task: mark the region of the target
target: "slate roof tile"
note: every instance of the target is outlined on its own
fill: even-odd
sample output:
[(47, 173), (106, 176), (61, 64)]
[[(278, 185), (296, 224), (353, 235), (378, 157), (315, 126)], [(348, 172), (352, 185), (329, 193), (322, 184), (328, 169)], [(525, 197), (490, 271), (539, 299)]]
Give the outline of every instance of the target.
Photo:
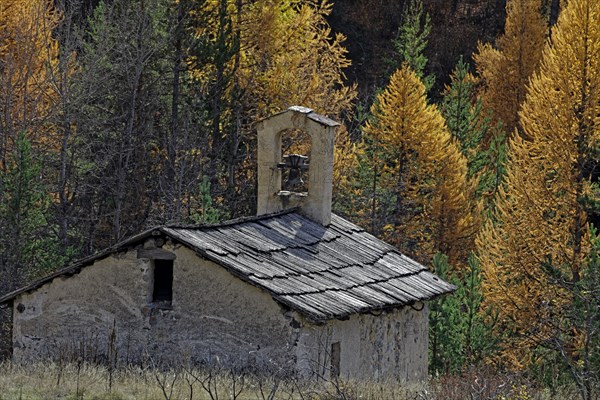
[[(436, 277), (423, 266), (403, 255), (392, 246), (375, 238), (356, 225), (333, 214), (331, 225), (325, 228), (294, 211), (276, 216), (261, 218), (238, 225), (219, 227), (218, 231), (231, 247), (243, 253), (245, 247), (254, 250), (252, 256), (240, 262), (233, 254), (214, 260), (249, 282), (268, 291), (279, 301), (315, 320), (344, 317), (353, 313), (401, 306), (429, 299), (454, 290), (453, 286)], [(211, 228), (174, 228), (173, 234), (203, 255), (208, 255), (211, 250), (210, 241), (203, 240), (204, 235), (210, 235)], [(188, 240), (197, 235), (198, 240)]]
[[(326, 227), (314, 222), (294, 211), (287, 211), (276, 214), (256, 217), (210, 226), (167, 226), (156, 228), (151, 232), (159, 231), (225, 268), (237, 277), (270, 293), (274, 299), (316, 321), (346, 317), (352, 314), (400, 307), (429, 299), (454, 290), (453, 286), (437, 277), (420, 264), (402, 254), (392, 246), (374, 237), (356, 225), (336, 215), (332, 215), (332, 223)], [(0, 303), (8, 301), (21, 292), (34, 289), (57, 276), (72, 273), (92, 262), (92, 258), (86, 263), (76, 264), (35, 283), (0, 298)], [(150, 235), (149, 231), (121, 244), (123, 248)]]

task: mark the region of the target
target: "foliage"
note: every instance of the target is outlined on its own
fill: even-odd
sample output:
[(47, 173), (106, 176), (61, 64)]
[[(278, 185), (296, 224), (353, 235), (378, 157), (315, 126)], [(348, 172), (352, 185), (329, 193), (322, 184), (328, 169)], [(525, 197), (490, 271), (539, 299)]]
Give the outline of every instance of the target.
[(1, 283), (0, 288), (3, 292), (15, 289), (30, 279), (38, 277), (63, 265), (67, 258), (62, 257), (55, 237), (47, 220), (50, 209), (51, 200), (42, 179), (42, 166), (36, 159), (29, 142), (22, 133), (18, 138), (14, 148), (6, 162), (5, 168), (0, 171), (0, 268)]
[(482, 153), (479, 148), (481, 141), (489, 129), (489, 118), (483, 114), (481, 99), (475, 97), (475, 78), (468, 72), (468, 66), (461, 56), (451, 76), (451, 81), (444, 91), (440, 110), (446, 122), (449, 131), (459, 144), (461, 153), (468, 159), (468, 176), (473, 176), (480, 172), (483, 165), (481, 161)]
[[(437, 108), (426, 103), (425, 87), (413, 71), (406, 64), (393, 75), (389, 85), (378, 97), (372, 109), (373, 119), (366, 125), (364, 132), (370, 146), (366, 152), (371, 159), (369, 164), (373, 166), (371, 200), (373, 221), (381, 221), (387, 225), (375, 231), (400, 249), (424, 262), (429, 262), (436, 252), (445, 252), (453, 263), (465, 262), (473, 235), (474, 224), (473, 209), (467, 205), (469, 186), (466, 180), (467, 168), (465, 159), (458, 149), (458, 145), (451, 137)], [(375, 196), (380, 189), (386, 192), (381, 196)]]
[(84, 175), (92, 172), (74, 194), (80, 206), (86, 213), (99, 221), (90, 225), (88, 233), (97, 241), (96, 246), (105, 247), (139, 230), (151, 205), (151, 195), (146, 188), (147, 171), (151, 170), (152, 160), (149, 156), (149, 145), (158, 134), (159, 124), (153, 118), (164, 109), (158, 94), (161, 73), (159, 52), (166, 46), (157, 25), (156, 13), (165, 12), (161, 8), (161, 1), (120, 1), (101, 2), (95, 10), (82, 45), (83, 49), (79, 58), (81, 73), (75, 77), (80, 100), (74, 113), (78, 139), (84, 145), (77, 161)]
[[(598, 379), (600, 375), (600, 270), (600, 239), (595, 228), (591, 226), (590, 239), (590, 252), (582, 269), (580, 280), (574, 282), (570, 279), (560, 278), (553, 283), (568, 293), (568, 299), (565, 305), (561, 318), (553, 318), (547, 322), (552, 332), (540, 345), (553, 352), (544, 356), (555, 359), (564, 366), (563, 373), (573, 379), (582, 400), (596, 399), (599, 393), (600, 383)], [(547, 263), (542, 267), (550, 276), (558, 276), (562, 275), (558, 266)]]
[(116, 242), (150, 225), (168, 222), (189, 222), (198, 197), (202, 198), (198, 184), (206, 167), (208, 155), (204, 150), (208, 140), (202, 129), (205, 124), (204, 98), (198, 96), (184, 64), (190, 37), (185, 30), (187, 2), (170, 3), (161, 0), (141, 1), (117, 1), (99, 3), (88, 23), (86, 31), (75, 45), (80, 48), (77, 72), (72, 78), (74, 88), (70, 92), (68, 111), (74, 130), (71, 134), (69, 175), (67, 179), (69, 205), (73, 219), (86, 222), (77, 227), (85, 240), (84, 248), (88, 253)]
[[(518, 112), (525, 98), (527, 84), (533, 73), (537, 68), (540, 60), (547, 30), (546, 23), (540, 11), (540, 0), (509, 0), (506, 6), (507, 15), (504, 34), (497, 39), (495, 47), (490, 44), (478, 44), (477, 53), (473, 56), (483, 87), (482, 97), (484, 109), (492, 111), (493, 124), (502, 123), (509, 137), (513, 135), (513, 131), (519, 127), (519, 121)], [(489, 142), (489, 137), (484, 141)]]
[[(576, 287), (586, 273), (586, 260), (590, 251), (588, 224), (598, 219), (587, 200), (595, 198), (594, 185), (598, 160), (595, 150), (600, 136), (600, 56), (600, 3), (586, 0), (573, 0), (568, 3), (554, 28), (552, 41), (545, 49), (539, 72), (532, 78), (520, 118), (524, 134), (513, 138), (510, 143), (505, 186), (500, 189), (493, 221), (489, 222), (476, 242), (484, 274), (483, 288), (487, 304), (495, 306), (500, 316), (499, 328), (512, 339), (503, 344), (505, 359), (517, 367), (525, 367), (533, 361), (532, 349), (552, 339), (554, 333), (552, 321), (564, 319), (573, 295), (571, 288)], [(571, 286), (557, 285), (567, 281)]]
[[(505, 154), (505, 138), (500, 127), (491, 127), (491, 117), (484, 112), (481, 99), (476, 95), (476, 78), (468, 72), (468, 66), (461, 57), (458, 62), (451, 76), (451, 83), (444, 89), (441, 106), (441, 111), (450, 132), (460, 145), (460, 150), (467, 160), (468, 170), (468, 177), (476, 186), (473, 196), (477, 199), (483, 199), (487, 210), (492, 208), (493, 198), (502, 180), (504, 174)], [(484, 143), (483, 138), (491, 138), (490, 143)]]
[(431, 20), (429, 14), (423, 15), (423, 4), (422, 0), (409, 0), (405, 4), (402, 16), (402, 22), (398, 30), (396, 38), (392, 42), (395, 52), (395, 57), (389, 61), (392, 70), (399, 69), (405, 62), (413, 70), (425, 86), (427, 93), (434, 84), (435, 76), (431, 75), (425, 75), (426, 65), (428, 60), (424, 53), (431, 30)]
[(195, 197), (195, 204), (190, 208), (193, 210), (190, 217), (195, 223), (202, 223), (215, 224), (225, 219), (221, 210), (214, 205), (210, 191), (210, 181), (205, 177), (202, 178), (198, 185), (199, 187), (198, 193)]
[(478, 161), (482, 163), (482, 168), (479, 178), (476, 194), (482, 198), (484, 204), (485, 218), (492, 218), (496, 196), (498, 192), (506, 174), (507, 152), (507, 143), (505, 135), (502, 131), (501, 123), (495, 127), (496, 133), (492, 135), (492, 138), (486, 150), (481, 149), (481, 157)]
[(47, 137), (48, 128), (45, 124), (52, 106), (56, 100), (55, 91), (50, 77), (58, 61), (58, 43), (52, 36), (53, 29), (57, 26), (60, 16), (53, 8), (51, 0), (5, 0), (0, 8), (0, 158), (0, 168), (5, 168), (12, 149), (21, 134), (26, 131), (29, 141), (36, 145), (43, 145), (47, 148), (52, 148), (53, 144)]
[(473, 255), (469, 256), (467, 267), (459, 274), (453, 267), (449, 265), (447, 257), (439, 253), (434, 256), (432, 263), (436, 275), (456, 286), (456, 290), (452, 295), (444, 296), (431, 302), (430, 309), (430, 371), (436, 375), (459, 373), (475, 366), (482, 365), (485, 359), (492, 354), (498, 342), (492, 331), (495, 320), (495, 313), (490, 309), (481, 309), (483, 298), (481, 290), (481, 273), (478, 261)]
[[(212, 132), (211, 147), (211, 166), (208, 172), (213, 190), (224, 194), (232, 214), (249, 213), (248, 206), (254, 203), (253, 197), (247, 197), (253, 193), (254, 122), (293, 105), (305, 105), (324, 115), (340, 120), (343, 113), (349, 111), (356, 93), (354, 87), (345, 86), (343, 70), (350, 65), (342, 44), (345, 38), (340, 34), (333, 35), (325, 18), (331, 13), (332, 6), (328, 1), (319, 2), (292, 0), (279, 1), (263, 0), (250, 3), (228, 0), (196, 1), (192, 19), (195, 35), (200, 43), (199, 50), (191, 57), (192, 73), (208, 100)], [(347, 137), (346, 129), (338, 131), (336, 162), (336, 177), (344, 177), (339, 171), (353, 164), (351, 144)]]

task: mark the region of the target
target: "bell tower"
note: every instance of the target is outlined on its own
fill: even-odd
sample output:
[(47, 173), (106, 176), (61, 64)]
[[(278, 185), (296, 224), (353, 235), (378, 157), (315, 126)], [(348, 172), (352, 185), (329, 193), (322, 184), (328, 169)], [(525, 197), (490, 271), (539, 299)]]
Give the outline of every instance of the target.
[[(326, 226), (331, 222), (331, 210), (335, 129), (340, 124), (324, 116), (314, 113), (311, 109), (298, 106), (293, 106), (286, 110), (260, 121), (257, 126), (258, 140), (258, 168), (257, 215), (272, 213), (293, 207), (300, 207), (300, 212), (312, 220)], [(282, 134), (287, 130), (300, 129), (309, 135), (311, 142), (310, 156), (295, 154), (282, 155)], [(286, 178), (292, 187), (301, 182), (303, 174), (308, 174), (308, 191), (282, 190), (282, 178)]]

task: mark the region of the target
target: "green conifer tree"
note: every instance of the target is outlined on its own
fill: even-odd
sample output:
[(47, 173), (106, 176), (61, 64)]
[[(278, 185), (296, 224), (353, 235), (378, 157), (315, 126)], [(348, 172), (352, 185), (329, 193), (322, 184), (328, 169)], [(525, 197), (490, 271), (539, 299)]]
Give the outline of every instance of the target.
[[(495, 194), (504, 174), (505, 152), (505, 138), (501, 126), (491, 127), (491, 117), (484, 112), (481, 99), (477, 96), (476, 87), (476, 79), (468, 70), (468, 66), (461, 57), (458, 62), (451, 76), (451, 83), (444, 89), (441, 107), (441, 112), (445, 119), (450, 132), (460, 145), (460, 150), (467, 159), (468, 167), (468, 177), (475, 182), (476, 188), (473, 193), (477, 199), (483, 199), (487, 210), (491, 208)], [(487, 137), (492, 137), (491, 143), (483, 143), (483, 139)]]
[(422, 0), (409, 0), (405, 6), (402, 16), (402, 21), (397, 33), (397, 37), (392, 42), (394, 48), (395, 54), (394, 58), (389, 61), (392, 71), (398, 69), (406, 62), (425, 85), (426, 91), (430, 90), (434, 83), (435, 76), (425, 74), (426, 66), (428, 61), (424, 53), (428, 43), (428, 38), (431, 31), (431, 20), (429, 14), (424, 14), (423, 5)]
[(64, 252), (60, 251), (57, 237), (50, 218), (51, 208), (51, 199), (44, 181), (42, 167), (29, 142), (23, 133), (18, 136), (14, 149), (6, 161), (6, 167), (0, 171), (0, 293), (5, 293), (23, 284), (28, 280), (39, 277), (63, 266), (69, 255), (61, 256)]
[(496, 320), (496, 313), (490, 308), (482, 309), (483, 297), (481, 289), (481, 282), (482, 278), (479, 263), (474, 256), (470, 255), (466, 268), (460, 274), (449, 264), (446, 256), (438, 253), (434, 256), (432, 264), (437, 275), (456, 286), (456, 290), (452, 295), (442, 297), (433, 301), (430, 306), (430, 371), (436, 374), (451, 373), (459, 373), (469, 367), (480, 365), (484, 360), (494, 353), (497, 343), (497, 339), (492, 331)]

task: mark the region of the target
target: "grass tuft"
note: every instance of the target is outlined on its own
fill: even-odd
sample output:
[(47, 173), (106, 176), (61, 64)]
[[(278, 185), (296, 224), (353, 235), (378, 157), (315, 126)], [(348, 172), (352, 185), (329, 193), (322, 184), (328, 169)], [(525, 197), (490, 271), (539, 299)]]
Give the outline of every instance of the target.
[(390, 381), (384, 383), (364, 382), (330, 381), (308, 382), (295, 379), (282, 379), (272, 376), (262, 377), (225, 370), (199, 370), (182, 367), (178, 369), (162, 370), (150, 368), (130, 367), (111, 370), (105, 367), (86, 363), (60, 363), (50, 362), (19, 365), (4, 361), (0, 366), (0, 400), (207, 400), (223, 399), (290, 400), (388, 400), (452, 400), (475, 399), (504, 400), (563, 400), (576, 398), (576, 393), (568, 388), (553, 391), (538, 388), (520, 376), (496, 374), (479, 370), (468, 371), (459, 376), (440, 376), (425, 384), (408, 385)]

